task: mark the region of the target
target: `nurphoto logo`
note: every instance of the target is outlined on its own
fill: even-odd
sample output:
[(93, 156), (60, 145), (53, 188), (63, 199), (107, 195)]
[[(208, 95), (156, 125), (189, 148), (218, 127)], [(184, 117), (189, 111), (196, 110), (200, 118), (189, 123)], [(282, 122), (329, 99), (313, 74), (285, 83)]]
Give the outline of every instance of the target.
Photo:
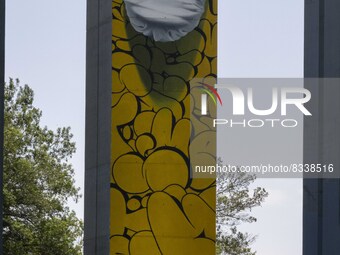
[[(237, 86), (229, 85), (216, 84), (215, 87), (202, 83), (202, 89), (203, 93), (201, 96), (201, 115), (207, 115), (208, 95), (214, 103), (217, 106), (216, 98), (222, 107), (232, 107), (232, 116), (244, 116), (246, 111), (255, 116), (259, 117), (255, 119), (244, 119), (236, 121), (232, 119), (227, 119), (219, 118), (213, 120), (213, 126), (222, 125), (227, 125), (230, 127), (238, 126), (259, 128), (268, 124), (274, 127), (279, 124), (283, 127), (296, 127), (299, 122), (295, 119), (287, 119), (269, 118), (273, 114), (279, 112), (281, 116), (288, 116), (288, 105), (297, 108), (304, 116), (312, 116), (312, 113), (303, 105), (311, 100), (311, 92), (305, 88), (297, 87), (285, 87), (281, 88), (273, 87), (271, 90), (271, 105), (265, 109), (259, 109), (255, 107), (254, 98), (254, 93), (253, 88), (246, 88), (245, 92)], [(223, 106), (221, 97), (216, 88), (228, 90), (232, 98), (232, 102), (226, 102)], [(268, 118), (263, 118), (264, 116)]]

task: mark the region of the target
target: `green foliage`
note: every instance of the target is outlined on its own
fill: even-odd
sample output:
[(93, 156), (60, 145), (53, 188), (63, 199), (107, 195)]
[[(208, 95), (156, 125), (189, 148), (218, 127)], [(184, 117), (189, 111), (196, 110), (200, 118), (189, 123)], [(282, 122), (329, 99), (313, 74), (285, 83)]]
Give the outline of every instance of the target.
[[(221, 173), (217, 175), (217, 202), (216, 209), (217, 231), (217, 236), (216, 240), (217, 246), (217, 254), (238, 255), (255, 255), (256, 253), (251, 250), (250, 245), (254, 242), (255, 238), (249, 234), (240, 232), (236, 227), (243, 222), (251, 223), (256, 221), (256, 218), (250, 215), (252, 208), (260, 205), (268, 195), (265, 189), (258, 187), (250, 191), (249, 185), (257, 178), (255, 176), (244, 173)], [(217, 163), (222, 164), (221, 158)]]
[(5, 88), (4, 175), (4, 227), (3, 231), (4, 243), (4, 254), (9, 255), (81, 255), (83, 224), (67, 206), (68, 198), (76, 201), (80, 198), (79, 189), (75, 187), (74, 171), (69, 161), (75, 151), (75, 143), (71, 141), (72, 135), (69, 128), (59, 128), (54, 132), (45, 127), (41, 127), (40, 123), (42, 112), (33, 106), (34, 92), (28, 85), (20, 86), (18, 80), (14, 81), (11, 79)]

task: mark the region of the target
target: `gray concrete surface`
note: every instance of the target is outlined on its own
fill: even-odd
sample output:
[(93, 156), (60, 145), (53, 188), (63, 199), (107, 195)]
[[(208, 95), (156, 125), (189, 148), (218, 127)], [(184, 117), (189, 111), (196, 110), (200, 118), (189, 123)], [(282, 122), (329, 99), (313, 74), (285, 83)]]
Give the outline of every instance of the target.
[[(0, 229), (3, 229), (3, 214), (2, 210), (3, 200), (3, 192), (2, 194), (3, 186), (3, 144), (4, 110), (4, 83), (5, 61), (5, 0), (0, 0)], [(0, 234), (0, 254), (3, 254), (3, 246), (2, 231)]]
[(87, 0), (87, 38), (86, 61), (86, 131), (85, 154), (85, 214), (84, 255), (109, 255), (109, 243), (110, 233), (109, 229), (110, 219), (110, 146), (111, 110), (111, 37), (112, 3), (110, 0)]
[[(304, 186), (303, 236), (303, 255), (331, 255), (340, 253), (340, 183), (339, 179), (321, 179), (304, 179)], [(336, 0), (305, 0), (305, 77), (340, 78), (340, 1)], [(319, 163), (323, 164), (332, 163), (335, 165), (335, 171), (340, 171), (340, 99), (340, 84), (337, 86), (326, 86), (322, 80), (316, 84), (307, 84), (307, 88), (311, 90), (312, 96), (312, 103), (308, 106), (313, 113), (313, 118), (305, 118), (304, 123), (304, 163)]]

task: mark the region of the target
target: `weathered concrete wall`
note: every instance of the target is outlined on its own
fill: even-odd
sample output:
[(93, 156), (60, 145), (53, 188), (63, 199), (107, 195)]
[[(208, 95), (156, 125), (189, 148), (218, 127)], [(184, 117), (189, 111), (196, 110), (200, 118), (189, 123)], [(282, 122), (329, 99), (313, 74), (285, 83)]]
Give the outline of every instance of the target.
[[(2, 210), (3, 200), (3, 196), (2, 192), (3, 188), (3, 137), (4, 107), (4, 83), (5, 61), (5, 0), (0, 0), (0, 229), (4, 228), (3, 227), (3, 214)], [(0, 235), (0, 254), (3, 254), (3, 245), (2, 232)]]
[[(340, 250), (340, 179), (304, 179), (303, 248), (303, 254), (308, 255), (328, 255), (339, 254)], [(336, 0), (305, 0), (305, 77), (324, 77), (329, 78), (340, 77), (340, 1)], [(339, 171), (340, 163), (340, 106), (339, 102), (340, 94), (340, 86), (324, 86), (320, 84), (317, 86), (309, 86), (313, 99), (310, 108), (313, 113), (313, 118), (305, 118), (304, 124), (304, 162), (309, 163), (320, 163), (324, 164), (331, 163), (335, 165), (335, 171)]]
[(87, 37), (86, 80), (86, 132), (85, 155), (85, 223), (84, 250), (85, 255), (108, 255), (109, 253), (110, 196), (110, 134), (111, 120), (110, 116), (111, 110), (111, 32), (112, 14), (111, 10), (112, 0), (87, 0)]

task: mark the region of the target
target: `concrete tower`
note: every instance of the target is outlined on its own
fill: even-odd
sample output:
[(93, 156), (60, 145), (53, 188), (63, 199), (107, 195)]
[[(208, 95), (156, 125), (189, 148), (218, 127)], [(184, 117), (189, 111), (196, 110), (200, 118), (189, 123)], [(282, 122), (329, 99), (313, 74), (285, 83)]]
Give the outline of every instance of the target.
[[(4, 83), (5, 61), (5, 0), (0, 0), (0, 228), (3, 229), (3, 214), (2, 210), (3, 200), (3, 196), (2, 192), (3, 188), (3, 139), (4, 107)], [(3, 245), (2, 232), (0, 235), (0, 254), (3, 254)]]
[[(85, 255), (106, 254), (152, 255), (163, 254), (190, 255), (215, 255), (215, 211), (216, 187), (214, 178), (194, 178), (190, 164), (194, 157), (205, 160), (206, 164), (212, 164), (216, 156), (216, 133), (204, 123), (206, 119), (192, 113), (200, 112), (197, 107), (200, 103), (199, 90), (191, 86), (194, 79), (204, 79), (205, 83), (216, 82), (217, 73), (217, 0), (166, 1), (148, 0), (141, 4), (134, 0), (121, 0), (107, 1), (88, 0), (87, 48), (86, 169), (85, 194)], [(212, 106), (208, 111), (211, 116), (217, 112)]]
[[(340, 183), (339, 179), (304, 179), (303, 245), (303, 255), (331, 255), (340, 253)], [(340, 2), (337, 0), (305, 0), (305, 77), (336, 78), (340, 78)], [(304, 163), (334, 164), (334, 171), (340, 173), (340, 83), (334, 79), (333, 83), (339, 83), (331, 86), (325, 85), (324, 81), (316, 82), (319, 84), (308, 85), (313, 97), (313, 102), (310, 106), (313, 112), (313, 118), (305, 118), (304, 135)]]

